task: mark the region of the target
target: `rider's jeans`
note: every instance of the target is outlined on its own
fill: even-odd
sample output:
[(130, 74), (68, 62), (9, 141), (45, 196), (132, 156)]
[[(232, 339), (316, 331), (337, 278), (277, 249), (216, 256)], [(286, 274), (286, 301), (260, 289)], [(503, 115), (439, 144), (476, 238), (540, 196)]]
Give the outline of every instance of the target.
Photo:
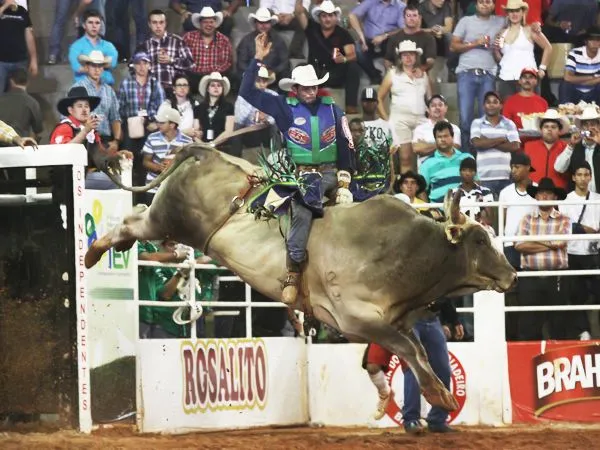
[[(302, 263), (305, 259), (306, 255), (306, 248), (312, 223), (313, 215), (310, 209), (293, 199), (291, 206), (292, 210), (292, 218), (287, 238), (287, 246), (290, 259), (298, 263)], [(326, 192), (333, 190), (337, 185), (337, 178), (334, 171), (323, 171), (320, 187), (321, 198), (323, 198)]]
[[(448, 350), (445, 336), (438, 316), (429, 319), (419, 320), (413, 328), (415, 335), (421, 342), (426, 352), (430, 364), (434, 372), (439, 378), (448, 390), (450, 387), (450, 368)], [(411, 370), (407, 368), (404, 372), (404, 403), (402, 411), (404, 423), (420, 419), (421, 403), (421, 390), (415, 376)], [(428, 424), (442, 424), (446, 422), (448, 415), (448, 411), (435, 405), (430, 411), (427, 418)]]

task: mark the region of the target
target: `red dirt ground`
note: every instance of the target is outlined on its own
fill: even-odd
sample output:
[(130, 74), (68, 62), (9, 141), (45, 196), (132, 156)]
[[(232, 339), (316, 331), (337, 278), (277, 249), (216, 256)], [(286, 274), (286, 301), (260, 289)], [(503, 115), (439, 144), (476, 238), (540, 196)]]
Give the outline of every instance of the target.
[(340, 450), (367, 449), (373, 450), (386, 449), (453, 449), (492, 450), (509, 449), (513, 450), (544, 449), (585, 449), (589, 450), (600, 447), (600, 426), (577, 426), (554, 425), (534, 427), (513, 426), (500, 428), (458, 427), (459, 433), (443, 435), (426, 434), (422, 436), (409, 436), (399, 429), (384, 430), (351, 428), (271, 428), (176, 435), (164, 435), (156, 434), (138, 435), (131, 426), (97, 430), (89, 436), (72, 431), (60, 431), (47, 433), (31, 432), (24, 433), (12, 432), (0, 432), (0, 449), (191, 449), (206, 449), (210, 450), (233, 449), (313, 450), (317, 449)]

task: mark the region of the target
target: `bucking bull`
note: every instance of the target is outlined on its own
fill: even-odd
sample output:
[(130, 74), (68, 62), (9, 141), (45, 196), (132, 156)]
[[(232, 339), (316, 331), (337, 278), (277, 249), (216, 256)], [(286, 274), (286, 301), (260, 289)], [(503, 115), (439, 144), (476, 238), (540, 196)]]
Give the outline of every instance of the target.
[[(504, 256), (494, 248), (487, 233), (479, 224), (465, 219), (458, 207), (459, 197), (446, 199), (445, 210), (447, 221), (442, 224), (420, 215), (411, 207), (389, 195), (379, 195), (365, 202), (326, 208), (323, 218), (314, 220), (308, 244), (309, 258), (297, 306), (300, 310), (308, 293), (315, 318), (336, 329), (353, 342), (374, 342), (405, 359), (415, 374), (429, 403), (451, 410), (457, 407), (457, 402), (432, 371), (423, 347), (410, 329), (430, 302), (445, 296), (472, 293), (479, 290), (506, 291), (516, 282), (516, 273)], [(142, 192), (161, 184), (151, 206), (124, 219), (123, 223), (93, 243), (85, 255), (86, 268), (94, 266), (111, 246), (120, 251), (131, 248), (137, 240), (155, 240), (167, 238), (201, 249), (240, 276), (246, 283), (274, 300), (279, 300), (286, 272), (284, 240), (276, 223), (256, 220), (242, 205), (257, 188), (255, 181), (262, 176), (262, 170), (244, 160), (224, 154), (207, 145), (193, 144), (181, 149), (168, 169), (145, 187), (124, 187), (113, 173), (108, 175), (121, 187), (134, 192)]]

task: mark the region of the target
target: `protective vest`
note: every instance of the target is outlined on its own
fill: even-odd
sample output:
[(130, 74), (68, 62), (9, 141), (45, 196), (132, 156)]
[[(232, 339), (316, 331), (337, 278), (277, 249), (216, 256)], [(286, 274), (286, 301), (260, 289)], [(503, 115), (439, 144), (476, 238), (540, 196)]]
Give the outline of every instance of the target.
[(285, 134), (286, 143), (292, 159), (296, 164), (311, 165), (318, 165), (326, 163), (336, 163), (338, 158), (336, 139), (336, 118), (333, 105), (335, 101), (330, 97), (322, 97), (317, 113), (314, 117), (307, 106), (303, 104), (296, 98), (290, 97), (286, 102), (291, 108), (293, 116), (293, 124)]

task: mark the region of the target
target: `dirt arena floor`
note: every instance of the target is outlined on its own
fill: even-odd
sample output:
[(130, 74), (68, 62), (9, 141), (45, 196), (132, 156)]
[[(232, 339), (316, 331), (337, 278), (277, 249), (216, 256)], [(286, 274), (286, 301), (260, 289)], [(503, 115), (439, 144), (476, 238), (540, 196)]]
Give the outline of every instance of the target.
[(409, 436), (399, 429), (382, 430), (350, 428), (270, 428), (224, 432), (197, 433), (181, 435), (138, 435), (131, 426), (97, 430), (91, 435), (85, 435), (72, 431), (59, 431), (42, 433), (23, 430), (19, 432), (0, 432), (0, 449), (196, 449), (237, 449), (252, 450), (263, 449), (286, 450), (290, 449), (307, 450), (324, 449), (341, 450), (364, 449), (376, 450), (383, 449), (455, 449), (492, 450), (507, 449), (523, 450), (532, 449), (589, 449), (600, 448), (600, 426), (575, 426), (553, 425), (534, 427), (515, 426), (499, 428), (458, 427), (459, 432), (448, 435), (425, 434), (421, 436)]

